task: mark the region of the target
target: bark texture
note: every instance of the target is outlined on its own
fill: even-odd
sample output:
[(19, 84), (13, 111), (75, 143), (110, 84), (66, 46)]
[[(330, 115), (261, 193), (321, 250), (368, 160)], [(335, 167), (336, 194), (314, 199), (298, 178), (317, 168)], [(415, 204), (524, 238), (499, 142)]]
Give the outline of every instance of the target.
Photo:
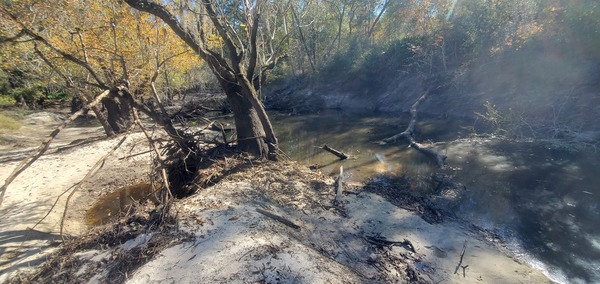
[(271, 56), (270, 61), (262, 63), (262, 67), (258, 67), (258, 50), (257, 39), (259, 27), (261, 1), (257, 1), (252, 10), (251, 21), (249, 21), (249, 30), (242, 49), (238, 43), (242, 38), (240, 34), (232, 34), (232, 30), (227, 28), (228, 24), (220, 13), (216, 2), (206, 1), (203, 6), (205, 14), (223, 40), (224, 53), (210, 49), (204, 38), (197, 37), (186, 28), (173, 13), (160, 3), (144, 0), (124, 0), (128, 5), (140, 11), (149, 13), (161, 19), (201, 58), (207, 63), (223, 89), (233, 110), (237, 132), (237, 141), (240, 149), (261, 157), (275, 158), (278, 151), (277, 140), (268, 115), (259, 99), (256, 87), (254, 83), (270, 69), (274, 67), (279, 56)]

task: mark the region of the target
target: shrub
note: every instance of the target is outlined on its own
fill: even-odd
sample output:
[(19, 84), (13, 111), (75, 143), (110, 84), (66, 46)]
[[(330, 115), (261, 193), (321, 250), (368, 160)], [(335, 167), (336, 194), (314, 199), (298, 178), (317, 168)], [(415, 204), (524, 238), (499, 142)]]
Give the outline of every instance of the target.
[(5, 95), (0, 95), (0, 107), (8, 107), (13, 106), (16, 104), (16, 100), (11, 96)]

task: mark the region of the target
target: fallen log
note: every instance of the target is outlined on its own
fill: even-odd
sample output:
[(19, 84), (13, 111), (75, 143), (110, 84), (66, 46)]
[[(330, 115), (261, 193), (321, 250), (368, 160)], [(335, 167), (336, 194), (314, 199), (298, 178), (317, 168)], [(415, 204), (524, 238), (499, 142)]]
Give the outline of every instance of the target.
[(332, 154), (336, 156), (341, 160), (347, 159), (349, 156), (344, 153), (330, 147), (326, 145), (323, 146), (318, 148), (326, 151), (331, 153)]
[(434, 149), (428, 146), (416, 142), (413, 135), (415, 130), (417, 119), (417, 109), (420, 104), (428, 98), (428, 92), (425, 92), (411, 107), (410, 111), (411, 117), (408, 127), (404, 131), (400, 133), (384, 139), (379, 143), (383, 145), (394, 142), (400, 139), (404, 139), (409, 142), (409, 146), (434, 159), (436, 163), (439, 168), (444, 168), (444, 164), (447, 156), (443, 155), (439, 153)]

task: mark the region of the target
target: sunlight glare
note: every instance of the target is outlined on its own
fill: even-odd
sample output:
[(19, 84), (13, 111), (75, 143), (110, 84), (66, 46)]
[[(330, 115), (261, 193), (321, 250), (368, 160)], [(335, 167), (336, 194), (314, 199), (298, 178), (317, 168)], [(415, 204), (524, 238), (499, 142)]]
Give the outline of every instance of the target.
[(447, 20), (449, 20), (454, 11), (455, 8), (458, 1), (459, 0), (452, 0), (452, 4), (447, 14), (446, 19)]

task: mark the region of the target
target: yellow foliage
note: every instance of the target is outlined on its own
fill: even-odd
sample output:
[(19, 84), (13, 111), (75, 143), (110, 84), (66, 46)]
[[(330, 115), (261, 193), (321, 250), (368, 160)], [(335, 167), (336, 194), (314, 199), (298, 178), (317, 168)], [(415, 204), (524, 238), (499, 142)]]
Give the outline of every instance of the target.
[[(110, 85), (122, 78), (126, 70), (132, 88), (146, 84), (154, 73), (158, 64), (170, 58), (168, 64), (169, 72), (184, 74), (199, 64), (199, 59), (188, 48), (163, 22), (148, 14), (135, 11), (121, 1), (103, 0), (80, 0), (76, 1), (50, 0), (41, 1), (33, 0), (14, 1), (10, 8), (11, 12), (17, 15), (20, 21), (27, 24), (29, 28), (44, 37), (54, 46), (88, 63), (104, 82)], [(82, 67), (63, 60), (52, 60), (58, 67), (70, 75), (84, 77), (89, 74)], [(49, 48), (39, 46), (41, 50), (51, 58), (57, 57)], [(13, 35), (19, 30), (12, 27)]]

